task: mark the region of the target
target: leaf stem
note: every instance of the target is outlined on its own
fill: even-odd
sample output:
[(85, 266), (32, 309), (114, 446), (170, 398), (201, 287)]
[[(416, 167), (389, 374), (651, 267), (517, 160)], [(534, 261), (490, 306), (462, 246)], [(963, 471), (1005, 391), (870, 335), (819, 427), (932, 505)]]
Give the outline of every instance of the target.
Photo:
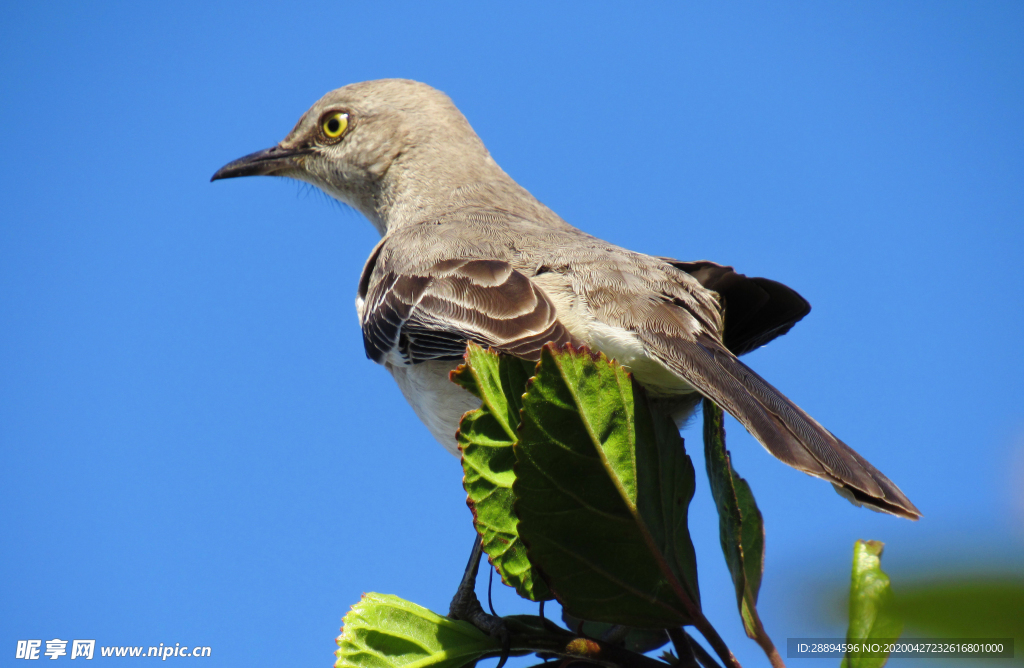
[(689, 637), (679, 626), (678, 628), (668, 629), (668, 634), (676, 651), (678, 658), (678, 666), (681, 668), (699, 668)]
[(708, 642), (719, 657), (724, 665), (729, 668), (742, 668), (737, 660), (718, 633), (706, 618), (702, 614), (694, 620), (694, 625)]
[(776, 648), (768, 635), (759, 622), (754, 639), (760, 646), (767, 656), (773, 668), (786, 668), (784, 663)]
[(704, 649), (704, 647), (691, 638), (682, 627), (677, 628), (668, 629), (668, 634), (681, 658), (683, 657), (684, 647), (689, 650), (699, 664), (704, 668), (721, 668), (720, 664)]

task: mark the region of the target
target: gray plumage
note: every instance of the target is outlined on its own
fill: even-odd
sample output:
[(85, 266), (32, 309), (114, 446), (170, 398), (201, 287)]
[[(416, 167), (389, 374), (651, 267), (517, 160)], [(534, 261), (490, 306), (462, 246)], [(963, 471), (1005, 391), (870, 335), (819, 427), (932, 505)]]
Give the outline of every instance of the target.
[(829, 481), (853, 502), (914, 520), (921, 515), (894, 483), (736, 358), (786, 331), (810, 309), (797, 293), (771, 280), (747, 277), (711, 262), (685, 262), (639, 254), (610, 244), (570, 226), (502, 171), (450, 98), (424, 84), (403, 80), (383, 80), (350, 85), (323, 96), (278, 146), (239, 159), (219, 170), (213, 179), (259, 174), (285, 176), (305, 180), (362, 212), (383, 235), (365, 266), (359, 283), (357, 305), (367, 356), (388, 368), (419, 415), (446, 449), (455, 452), (455, 428), (462, 413), (474, 407), (473, 397), (448, 382), (447, 373), (460, 361), (467, 339), (533, 360), (546, 342), (586, 344), (625, 364), (648, 390), (684, 420), (702, 395), (715, 401), (738, 420), (777, 458), (797, 469)]

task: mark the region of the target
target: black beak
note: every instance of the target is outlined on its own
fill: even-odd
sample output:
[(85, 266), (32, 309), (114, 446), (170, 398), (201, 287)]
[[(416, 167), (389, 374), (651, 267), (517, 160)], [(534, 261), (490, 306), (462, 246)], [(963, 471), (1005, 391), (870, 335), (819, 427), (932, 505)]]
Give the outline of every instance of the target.
[(279, 145), (274, 147), (253, 153), (229, 163), (221, 168), (212, 176), (211, 181), (237, 177), (257, 175), (274, 175), (301, 168), (294, 158), (306, 154), (309, 150), (283, 148)]

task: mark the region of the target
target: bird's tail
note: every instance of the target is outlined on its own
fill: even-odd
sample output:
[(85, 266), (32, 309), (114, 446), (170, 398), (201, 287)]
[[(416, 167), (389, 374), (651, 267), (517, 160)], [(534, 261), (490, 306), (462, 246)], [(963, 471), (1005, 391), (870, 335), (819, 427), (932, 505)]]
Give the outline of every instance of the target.
[(788, 465), (812, 475), (832, 482), (838, 492), (856, 504), (913, 520), (919, 519), (922, 515), (896, 485), (856, 452), (832, 434), (717, 342), (703, 334), (694, 342), (674, 341), (673, 349), (686, 348), (683, 355), (661, 360), (689, 382), (704, 396), (714, 401), (732, 415), (776, 457)]

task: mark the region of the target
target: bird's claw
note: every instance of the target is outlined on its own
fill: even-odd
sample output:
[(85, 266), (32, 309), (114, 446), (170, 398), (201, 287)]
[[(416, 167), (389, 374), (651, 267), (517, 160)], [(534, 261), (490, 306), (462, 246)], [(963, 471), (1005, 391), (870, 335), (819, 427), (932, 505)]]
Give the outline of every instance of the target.
[(452, 619), (467, 621), (483, 632), (501, 641), (502, 651), (500, 660), (496, 668), (502, 668), (507, 660), (510, 652), (510, 637), (507, 625), (502, 618), (488, 613), (484, 611), (472, 587), (460, 586), (452, 600), (448, 616)]

